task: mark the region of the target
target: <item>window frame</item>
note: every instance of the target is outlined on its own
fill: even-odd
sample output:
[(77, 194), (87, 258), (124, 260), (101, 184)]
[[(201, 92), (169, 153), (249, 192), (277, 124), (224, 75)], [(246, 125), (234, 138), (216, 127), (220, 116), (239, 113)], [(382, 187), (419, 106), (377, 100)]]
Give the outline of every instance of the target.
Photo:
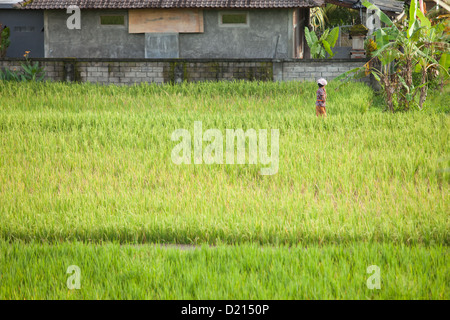
[[(98, 18), (100, 27), (105, 28), (127, 28), (128, 23), (126, 14), (110, 14), (107, 13), (103, 14), (99, 14), (99, 16)], [(102, 17), (106, 17), (104, 16), (113, 17), (120, 16), (124, 17), (124, 23), (122, 24), (102, 24)]]
[[(219, 27), (230, 28), (249, 28), (250, 26), (250, 15), (249, 11), (220, 11), (218, 15), (218, 17)], [(239, 15), (245, 14), (246, 16), (246, 23), (223, 23), (223, 18), (222, 20), (223, 15), (234, 15), (232, 14)]]

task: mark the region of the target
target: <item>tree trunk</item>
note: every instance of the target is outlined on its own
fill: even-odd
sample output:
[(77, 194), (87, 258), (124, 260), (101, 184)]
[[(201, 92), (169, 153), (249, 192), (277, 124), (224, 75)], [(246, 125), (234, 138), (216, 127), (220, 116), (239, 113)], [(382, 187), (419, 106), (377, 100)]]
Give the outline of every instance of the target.
[(427, 82), (427, 72), (425, 68), (423, 68), (422, 71), (422, 77), (421, 84), (423, 85), (420, 89), (419, 110), (423, 108), (423, 104), (425, 101), (427, 96), (427, 92), (428, 86), (424, 84)]
[(412, 73), (413, 69), (412, 64), (412, 60), (409, 56), (405, 56), (405, 65), (403, 66), (403, 70), (400, 73), (405, 81), (406, 87), (406, 88), (402, 85), (400, 90), (401, 94), (399, 97), (399, 103), (405, 110), (409, 110), (411, 102), (412, 102), (406, 95), (411, 94), (411, 90), (413, 82), (412, 77)]
[(394, 112), (393, 101), (393, 94), (395, 90), (392, 85), (391, 78), (390, 80), (391, 75), (387, 74), (385, 74), (381, 80), (382, 80), (386, 96), (386, 101), (388, 106), (388, 110), (393, 113)]

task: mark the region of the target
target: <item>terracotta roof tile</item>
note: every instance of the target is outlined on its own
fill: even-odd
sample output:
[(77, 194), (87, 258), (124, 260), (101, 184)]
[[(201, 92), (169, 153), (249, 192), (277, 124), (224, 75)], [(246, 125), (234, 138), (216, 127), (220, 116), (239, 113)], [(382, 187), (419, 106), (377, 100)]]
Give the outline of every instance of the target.
[(26, 0), (17, 4), (24, 9), (65, 9), (71, 5), (75, 5), (82, 9), (126, 9), (157, 8), (236, 8), (247, 9), (270, 8), (285, 8), (312, 7), (324, 5), (325, 0)]

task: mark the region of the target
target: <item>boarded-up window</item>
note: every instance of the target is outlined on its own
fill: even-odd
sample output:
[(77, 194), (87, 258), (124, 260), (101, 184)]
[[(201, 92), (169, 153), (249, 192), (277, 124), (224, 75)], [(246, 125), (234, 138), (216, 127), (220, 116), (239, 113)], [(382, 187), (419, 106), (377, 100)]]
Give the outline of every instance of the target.
[(100, 21), (101, 25), (124, 25), (125, 23), (125, 17), (122, 15), (110, 15), (112, 16), (107, 15), (105, 16), (100, 16)]
[(198, 9), (129, 9), (129, 33), (203, 33), (203, 11)]

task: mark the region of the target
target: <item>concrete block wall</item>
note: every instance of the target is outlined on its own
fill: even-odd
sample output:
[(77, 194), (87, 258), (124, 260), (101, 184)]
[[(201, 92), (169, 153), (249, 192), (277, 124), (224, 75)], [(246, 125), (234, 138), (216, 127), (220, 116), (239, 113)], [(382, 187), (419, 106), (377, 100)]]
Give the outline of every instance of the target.
[(162, 62), (140, 62), (118, 61), (114, 62), (104, 61), (80, 61), (75, 63), (75, 80), (83, 82), (99, 83), (104, 84), (130, 84), (147, 82), (164, 83), (164, 77), (163, 73), (166, 63)]
[(234, 80), (249, 80), (272, 81), (273, 77), (273, 65), (271, 61), (232, 61), (216, 61), (194, 62), (186, 62), (185, 65), (184, 79), (192, 82), (203, 81)]
[(64, 81), (64, 63), (62, 62), (44, 61), (40, 61), (40, 66), (44, 67), (45, 73), (45, 78), (43, 79), (54, 81)]
[[(64, 81), (64, 61), (39, 61), (39, 66), (44, 68), (45, 74), (44, 80), (55, 81)], [(25, 59), (18, 59), (12, 58), (10, 59), (0, 59), (0, 69), (8, 69), (12, 71), (16, 72), (20, 74), (22, 70), (22, 66), (21, 65), (25, 63)], [(34, 63), (35, 59), (31, 62)], [(44, 60), (43, 58), (38, 60)]]
[[(46, 72), (45, 80), (60, 81), (67, 81), (67, 72), (64, 67), (68, 64), (72, 65), (73, 71), (72, 79), (76, 81), (106, 84), (115, 84), (154, 83), (178, 82), (187, 81), (193, 82), (202, 81), (239, 80), (250, 80), (273, 81), (273, 63), (269, 60), (258, 61), (254, 60), (199, 60), (163, 59), (159, 60), (141, 59), (132, 59), (128, 60), (114, 59), (66, 59), (48, 58), (46, 59), (32, 59), (38, 61), (44, 68)], [(22, 59), (7, 58), (0, 61), (0, 68), (7, 68), (11, 70), (21, 70), (21, 63), (26, 62)]]
[(186, 60), (162, 60), (160, 61), (134, 61), (136, 62), (124, 61), (113, 62), (105, 61), (98, 61), (94, 62), (84, 61), (77, 62), (75, 67), (76, 73), (75, 78), (83, 82), (93, 82), (105, 84), (129, 84), (146, 82), (151, 83), (181, 82), (186, 81), (194, 82), (201, 81), (208, 81), (229, 80), (238, 79), (272, 81), (272, 62), (212, 61), (207, 60), (194, 62)]
[[(363, 65), (367, 61), (345, 59), (337, 60), (306, 60), (222, 59), (218, 60), (198, 59), (161, 59), (157, 60), (145, 59), (68, 59), (46, 58), (33, 60), (39, 62), (46, 72), (45, 80), (58, 81), (74, 81), (122, 85), (130, 85), (136, 83), (165, 83), (169, 82), (178, 83), (184, 81), (194, 82), (203, 81), (238, 80), (281, 81), (314, 81), (321, 77), (331, 80), (344, 72)], [(25, 59), (13, 58), (0, 59), (0, 68), (12, 70), (21, 70), (21, 66)], [(371, 84), (369, 76), (359, 80)]]
[[(326, 59), (322, 60), (287, 60), (276, 62), (274, 62), (274, 81), (314, 81), (322, 77), (328, 80), (332, 80), (343, 73), (355, 68), (363, 66), (367, 61), (363, 59), (335, 59), (331, 60)], [(371, 81), (369, 76), (356, 80), (370, 84)]]

